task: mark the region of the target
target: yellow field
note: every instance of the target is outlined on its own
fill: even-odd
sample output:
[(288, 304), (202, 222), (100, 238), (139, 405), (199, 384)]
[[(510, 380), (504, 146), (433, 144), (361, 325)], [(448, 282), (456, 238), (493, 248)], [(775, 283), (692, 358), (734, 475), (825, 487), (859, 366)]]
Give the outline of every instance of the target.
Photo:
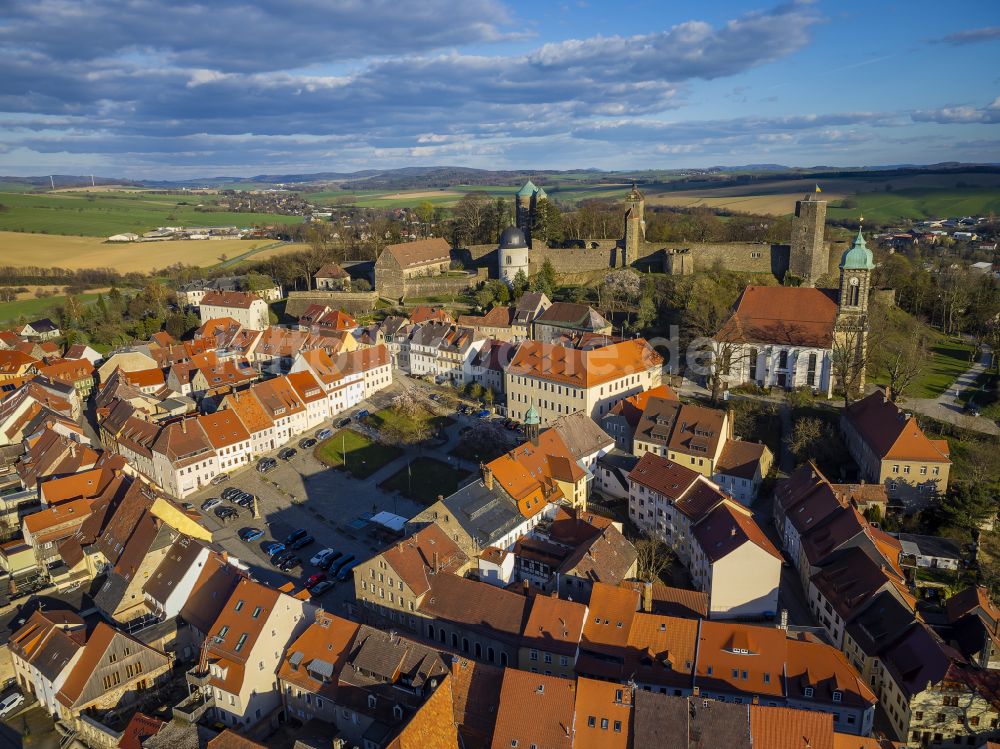
[(247, 262), (253, 262), (268, 259), (275, 256), (291, 252), (309, 249), (310, 246), (306, 243), (290, 243), (285, 245), (266, 250), (255, 254), (249, 258), (247, 258)]
[[(233, 258), (258, 247), (273, 244), (275, 240), (187, 240), (115, 244), (103, 242), (102, 238), (32, 234), (13, 232), (0, 232), (0, 263), (21, 266), (33, 265), (71, 269), (111, 267), (123, 273), (135, 271), (144, 272), (165, 267), (179, 262), (190, 265), (209, 266), (217, 264), (221, 254)], [(301, 249), (292, 244), (276, 249), (275, 253)]]

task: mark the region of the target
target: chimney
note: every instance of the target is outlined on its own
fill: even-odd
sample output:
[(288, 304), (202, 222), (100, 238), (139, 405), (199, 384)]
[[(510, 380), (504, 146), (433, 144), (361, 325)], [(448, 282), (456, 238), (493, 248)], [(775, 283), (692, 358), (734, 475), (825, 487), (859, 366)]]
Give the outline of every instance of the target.
[(525, 579), (523, 581), (523, 592), (525, 596), (528, 596), (530, 589), (530, 584), (529, 580)]
[(187, 428), (187, 422), (186, 418), (181, 420), (182, 434), (186, 434)]
[(437, 551), (433, 551), (432, 560), (433, 570), (435, 574), (440, 570), (439, 559), (439, 554)]
[(735, 526), (731, 527), (730, 532), (731, 537), (735, 537), (737, 534), (736, 527)]
[(787, 609), (783, 608), (780, 613), (780, 620), (778, 628), (782, 630), (787, 630), (788, 626), (788, 613)]
[(642, 601), (642, 610), (646, 613), (652, 613), (653, 591), (653, 584), (649, 581), (643, 582)]
[(485, 486), (488, 490), (493, 490), (493, 474), (492, 470), (489, 466), (485, 464), (481, 464), (482, 471), (483, 475), (483, 482)]
[(458, 656), (453, 656), (451, 660), (451, 670), (453, 677), (457, 678), (461, 669), (461, 665), (460, 660)]
[(731, 440), (735, 439), (734, 435), (735, 413), (734, 408), (730, 406), (727, 411), (727, 421), (728, 425), (727, 434), (727, 439)]

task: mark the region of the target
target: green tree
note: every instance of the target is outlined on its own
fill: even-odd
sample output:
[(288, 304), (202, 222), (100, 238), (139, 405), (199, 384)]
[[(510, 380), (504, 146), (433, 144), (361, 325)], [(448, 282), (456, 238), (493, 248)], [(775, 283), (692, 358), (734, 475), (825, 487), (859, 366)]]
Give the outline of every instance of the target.
[(429, 201), (423, 201), (416, 206), (415, 212), (421, 223), (421, 230), (423, 235), (427, 236), (433, 223), (435, 215), (435, 209), (433, 204)]
[(511, 291), (511, 296), (514, 301), (518, 301), (529, 285), (529, 280), (523, 269), (519, 269), (515, 275), (513, 282), (513, 287)]
[(532, 282), (532, 290), (538, 292), (545, 293), (547, 296), (552, 297), (556, 286), (557, 280), (556, 272), (550, 258), (546, 257), (541, 268), (539, 273), (535, 276)]
[(993, 497), (994, 487), (984, 482), (956, 482), (949, 486), (948, 494), (938, 507), (938, 515), (941, 528), (969, 536), (975, 534), (987, 520), (996, 515), (998, 507)]
[(560, 242), (563, 237), (563, 228), (562, 215), (558, 208), (545, 197), (536, 202), (536, 209), (531, 229), (532, 238), (548, 242)]
[(253, 292), (257, 292), (272, 288), (275, 284), (274, 280), (270, 277), (261, 273), (252, 271), (246, 274), (244, 281), (247, 291)]

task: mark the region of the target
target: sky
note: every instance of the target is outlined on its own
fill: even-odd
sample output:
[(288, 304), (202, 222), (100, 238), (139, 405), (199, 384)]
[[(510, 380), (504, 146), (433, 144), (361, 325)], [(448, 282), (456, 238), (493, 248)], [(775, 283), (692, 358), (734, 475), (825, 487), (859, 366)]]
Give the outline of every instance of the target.
[(1000, 0), (827, 0), (678, 2), (674, 0), (257, 0), (0, 0), (0, 174), (25, 176), (55, 173), (150, 179), (302, 173), (442, 165), (498, 169), (664, 169), (771, 163), (793, 166), (859, 166), (952, 161), (1000, 163)]

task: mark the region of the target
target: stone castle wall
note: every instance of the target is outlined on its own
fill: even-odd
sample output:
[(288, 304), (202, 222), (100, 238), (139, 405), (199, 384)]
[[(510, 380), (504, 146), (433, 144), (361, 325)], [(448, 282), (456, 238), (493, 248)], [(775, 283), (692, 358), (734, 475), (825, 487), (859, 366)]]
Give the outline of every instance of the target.
[(487, 280), (490, 274), (487, 268), (481, 267), (462, 276), (437, 276), (408, 278), (405, 282), (405, 297), (422, 297), (444, 295), (459, 293), (466, 288), (476, 286), (479, 282)]

